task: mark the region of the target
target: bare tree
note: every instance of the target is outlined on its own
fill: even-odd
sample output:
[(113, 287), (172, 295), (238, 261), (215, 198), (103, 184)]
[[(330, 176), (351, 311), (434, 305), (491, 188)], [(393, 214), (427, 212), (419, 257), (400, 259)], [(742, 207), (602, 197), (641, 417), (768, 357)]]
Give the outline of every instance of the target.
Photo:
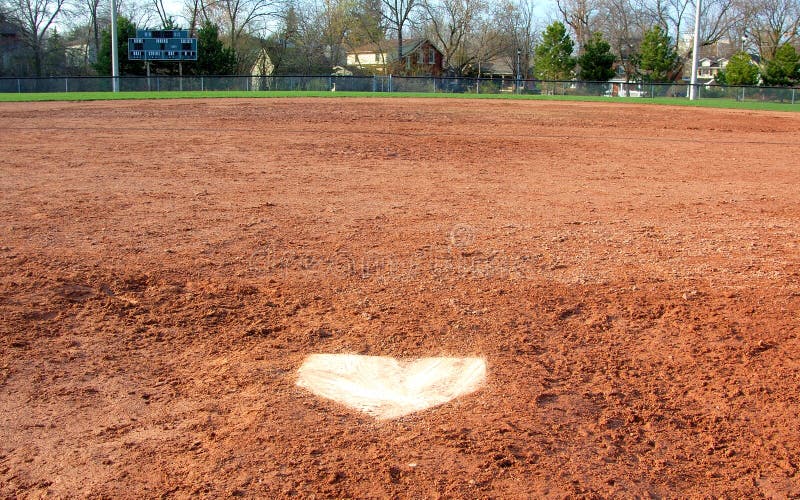
[(635, 72), (632, 56), (637, 53), (643, 37), (644, 32), (652, 26), (654, 20), (643, 4), (636, 0), (603, 0), (601, 7), (601, 13), (598, 17), (598, 29), (604, 33), (625, 72), (628, 77), (632, 76)]
[[(683, 60), (687, 60), (691, 57), (692, 43), (681, 44), (681, 38), (683, 34), (688, 32), (694, 25), (695, 0), (654, 0), (650, 5), (649, 15), (670, 33), (674, 46)], [(733, 11), (733, 0), (703, 0), (700, 23), (700, 47), (712, 45), (729, 36), (730, 29), (736, 21)]]
[(424, 3), (425, 15), (425, 20), (427, 24), (426, 32), (436, 43), (443, 53), (443, 61), (445, 68), (457, 74), (464, 74), (471, 66), (477, 62), (479, 52), (478, 47), (480, 43), (493, 43), (498, 34), (496, 30), (489, 30), (487, 24), (487, 5), (484, 0), (429, 0)]
[(345, 11), (344, 6), (333, 2), (322, 3), (315, 2), (307, 4), (298, 14), (298, 27), (296, 36), (299, 44), (299, 54), (303, 68), (312, 68), (325, 64), (325, 60), (332, 65), (338, 65), (343, 55), (342, 45), (346, 31), (346, 23), (343, 16)]
[[(684, 63), (690, 59), (692, 54), (693, 44), (687, 34), (694, 25), (695, 0), (599, 0), (600, 9), (597, 18), (597, 28), (604, 33), (629, 76), (634, 72), (631, 56), (637, 52), (644, 32), (656, 25), (661, 26), (670, 36), (672, 45)], [(740, 21), (735, 12), (733, 0), (703, 0), (702, 16), (700, 20), (700, 47), (712, 45), (732, 37), (731, 33)], [(676, 77), (683, 69), (683, 65), (678, 65), (672, 77)]]
[(8, 4), (9, 15), (21, 29), (23, 42), (33, 51), (35, 72), (37, 76), (41, 76), (43, 67), (43, 61), (46, 44), (46, 39), (55, 20), (62, 12), (66, 0), (10, 0)]
[(200, 23), (201, 7), (202, 3), (201, 0), (184, 0), (182, 13), (188, 24), (188, 28), (190, 32), (190, 36), (196, 36), (197, 27)]
[[(123, 16), (130, 20), (133, 24), (139, 28), (149, 27), (153, 25), (153, 13), (151, 7), (150, 0), (122, 0), (117, 2), (117, 6), (118, 14)], [(108, 14), (110, 17), (110, 9)]]
[(556, 3), (557, 8), (565, 24), (571, 28), (578, 43), (579, 50), (579, 54), (583, 52), (583, 48), (588, 40), (590, 39), (593, 32), (597, 30), (596, 23), (596, 19), (600, 10), (599, 0), (557, 0)]
[(353, 4), (351, 0), (323, 0), (314, 4), (309, 5), (308, 9), (310, 13), (305, 22), (305, 29), (307, 36), (311, 36), (315, 30), (318, 34), (319, 42), (332, 65), (339, 65), (345, 57), (345, 48), (347, 37), (353, 23), (352, 10)]
[[(726, 39), (730, 45), (729, 52), (738, 48), (738, 42), (745, 32), (739, 32), (737, 27), (741, 26), (741, 18), (737, 15), (734, 0), (703, 0), (704, 14), (701, 18), (700, 29), (701, 36), (700, 40), (702, 46), (708, 46), (718, 44)], [(733, 54), (727, 53), (728, 56)]]
[(529, 72), (531, 65), (537, 33), (535, 6), (532, 0), (506, 0), (497, 7), (494, 16), (494, 20), (500, 32), (501, 40), (501, 53), (509, 68), (515, 68), (518, 54), (520, 68), (523, 78), (529, 78)]
[(503, 34), (496, 24), (494, 16), (488, 15), (480, 19), (468, 40), (466, 53), (468, 54), (467, 62), (470, 66), (474, 66), (476, 76), (480, 76), (481, 68), (481, 64), (486, 61), (490, 61), (500, 56), (508, 53), (507, 48)]
[(403, 42), (404, 30), (410, 20), (413, 13), (418, 5), (417, 0), (381, 0), (384, 8), (382, 14), (387, 23), (387, 27), (396, 34), (398, 43), (398, 57), (402, 57), (403, 51)]
[(744, 20), (745, 26), (749, 27), (750, 36), (758, 49), (762, 59), (771, 60), (780, 46), (787, 43), (796, 43), (800, 37), (800, 0), (759, 0), (755, 2), (740, 1), (738, 5), (740, 15)]
[(238, 54), (243, 48), (241, 43), (244, 36), (264, 29), (267, 20), (278, 16), (281, 10), (280, 3), (272, 0), (201, 0), (200, 10), (205, 19), (221, 26), (223, 32), (230, 46)]
[(100, 0), (84, 0), (83, 7), (85, 7), (90, 29), (90, 38), (94, 48), (94, 55), (98, 54), (100, 51), (100, 23), (99, 16), (101, 12), (100, 9)]
[(174, 21), (172, 17), (168, 14), (164, 4), (164, 0), (151, 0), (151, 5), (155, 10), (160, 22), (161, 27), (166, 28), (171, 28)]

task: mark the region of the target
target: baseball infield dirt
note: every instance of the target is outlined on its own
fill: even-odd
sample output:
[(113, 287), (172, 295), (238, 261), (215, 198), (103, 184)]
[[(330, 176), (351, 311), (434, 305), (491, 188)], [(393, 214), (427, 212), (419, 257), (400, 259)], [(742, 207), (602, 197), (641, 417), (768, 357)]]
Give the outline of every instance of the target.
[[(0, 104), (0, 496), (222, 497), (374, 497), (711, 496), (783, 498), (800, 495), (800, 114), (700, 109), (624, 104), (367, 98), (363, 99), (274, 99)], [(486, 381), (480, 389), (442, 405), (395, 419), (379, 420), (296, 387), (297, 369), (309, 354), (350, 353), (411, 359), (435, 355), (486, 359)]]

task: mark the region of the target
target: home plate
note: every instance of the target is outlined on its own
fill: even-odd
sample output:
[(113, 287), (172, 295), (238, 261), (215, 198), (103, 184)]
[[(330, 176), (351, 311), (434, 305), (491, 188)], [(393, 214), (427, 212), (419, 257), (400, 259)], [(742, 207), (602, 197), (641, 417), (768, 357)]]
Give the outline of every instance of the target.
[(458, 397), (475, 391), (484, 383), (486, 376), (486, 361), (480, 358), (433, 357), (402, 361), (389, 357), (369, 356), (345, 354), (315, 354), (307, 357), (298, 371), (297, 385), (307, 389), (316, 395), (337, 401), (349, 407), (369, 414), (379, 419), (391, 419), (439, 405)]

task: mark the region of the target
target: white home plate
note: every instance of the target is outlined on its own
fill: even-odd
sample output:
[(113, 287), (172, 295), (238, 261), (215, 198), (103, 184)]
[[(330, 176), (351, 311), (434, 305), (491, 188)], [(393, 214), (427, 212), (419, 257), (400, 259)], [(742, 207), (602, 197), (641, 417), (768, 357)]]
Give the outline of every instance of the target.
[(399, 361), (395, 358), (342, 354), (315, 354), (307, 357), (298, 371), (297, 385), (307, 389), (316, 395), (334, 400), (381, 419), (391, 419), (442, 404), (462, 395), (476, 391), (486, 379), (486, 362), (480, 358), (461, 358), (439, 357), (424, 358), (408, 361)]

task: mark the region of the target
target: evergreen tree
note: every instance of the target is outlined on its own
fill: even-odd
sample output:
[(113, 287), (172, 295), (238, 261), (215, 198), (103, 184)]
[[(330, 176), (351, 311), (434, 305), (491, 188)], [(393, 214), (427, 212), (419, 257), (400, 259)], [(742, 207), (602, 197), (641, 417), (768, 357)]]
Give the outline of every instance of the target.
[(639, 72), (644, 80), (650, 82), (668, 82), (678, 65), (679, 59), (676, 51), (667, 32), (660, 26), (656, 25), (645, 33), (639, 52), (634, 58)]
[(579, 79), (585, 81), (589, 81), (606, 82), (616, 74), (612, 67), (616, 58), (610, 51), (610, 44), (604, 40), (600, 33), (596, 32), (592, 37), (585, 45), (583, 55), (578, 58), (578, 63), (580, 67), (579, 75)]
[[(120, 75), (141, 75), (145, 74), (144, 64), (140, 61), (130, 61), (128, 58), (128, 38), (134, 38), (136, 35), (136, 27), (130, 20), (120, 15), (117, 19), (118, 47), (119, 67)], [(110, 29), (102, 31), (100, 52), (97, 56), (97, 62), (93, 65), (99, 75), (112, 75), (111, 33)]]
[(300, 19), (299, 14), (293, 4), (290, 4), (286, 11), (282, 33), (283, 40), (294, 42), (299, 37), (300, 31)]
[(770, 86), (788, 86), (800, 81), (800, 56), (792, 45), (788, 44), (783, 44), (777, 50), (773, 59), (767, 61), (764, 68), (763, 77), (764, 84)]
[(51, 76), (60, 76), (66, 74), (66, 46), (63, 38), (55, 28), (52, 34), (46, 39), (46, 51), (43, 60), (43, 74)]
[(237, 62), (235, 54), (233, 50), (224, 46), (219, 37), (219, 30), (216, 25), (206, 20), (197, 32), (198, 44), (198, 60), (188, 69), (192, 74), (201, 75), (230, 75), (236, 73)]
[(534, 72), (537, 77), (543, 80), (565, 80), (572, 77), (576, 61), (572, 55), (574, 44), (569, 36), (563, 23), (556, 21), (546, 28), (540, 44), (535, 48), (534, 57)]
[(753, 63), (750, 55), (745, 52), (738, 52), (732, 56), (724, 69), (719, 72), (716, 78), (716, 82), (722, 85), (731, 85), (735, 86), (744, 85), (754, 85), (758, 83), (759, 72), (757, 66)]

